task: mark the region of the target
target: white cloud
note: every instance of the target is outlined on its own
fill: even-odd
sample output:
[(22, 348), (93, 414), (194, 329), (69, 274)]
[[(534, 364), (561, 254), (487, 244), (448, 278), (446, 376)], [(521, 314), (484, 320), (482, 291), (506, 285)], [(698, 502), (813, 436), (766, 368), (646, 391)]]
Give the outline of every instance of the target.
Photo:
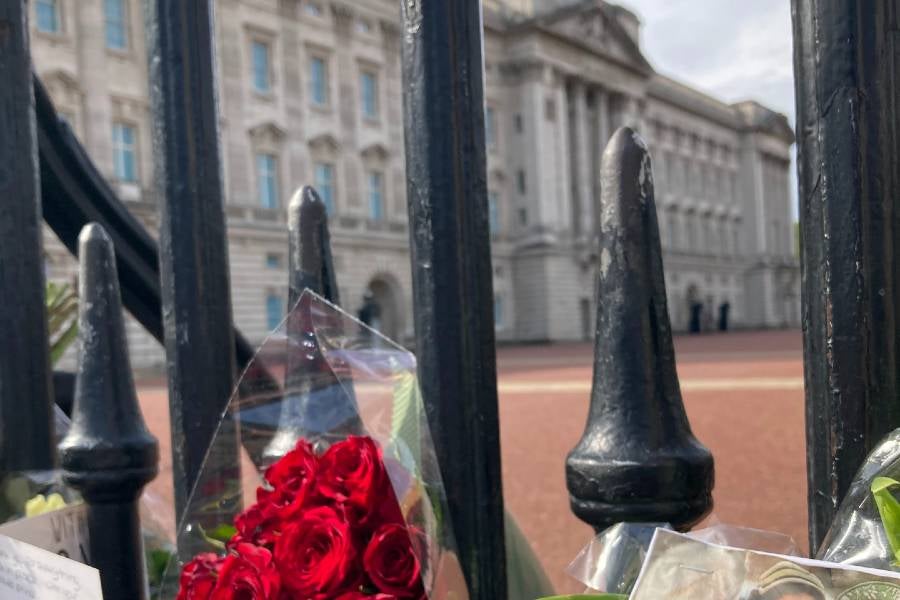
[[(658, 71), (701, 89), (727, 102), (752, 99), (787, 115), (793, 124), (795, 111), (794, 98), (791, 18), (789, 0), (621, 0), (621, 4), (634, 11), (643, 20), (642, 44), (645, 55)], [(792, 211), (796, 218), (796, 181), (792, 178)]]
[(794, 110), (790, 7), (788, 0), (625, 0), (621, 2), (638, 14), (643, 22), (643, 47), (648, 58), (659, 71), (693, 85), (727, 101), (735, 101), (752, 98), (792, 117)]

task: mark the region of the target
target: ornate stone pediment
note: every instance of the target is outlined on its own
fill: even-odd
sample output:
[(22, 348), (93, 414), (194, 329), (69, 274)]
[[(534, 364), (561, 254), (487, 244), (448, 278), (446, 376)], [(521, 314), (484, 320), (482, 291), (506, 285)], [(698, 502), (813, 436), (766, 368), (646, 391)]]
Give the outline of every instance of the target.
[(277, 146), (286, 136), (286, 131), (273, 122), (267, 122), (253, 127), (249, 131), (250, 137), (256, 144), (264, 146)]
[(337, 139), (331, 134), (326, 133), (315, 136), (308, 143), (311, 150), (315, 152), (334, 154), (338, 152), (340, 148), (340, 145)]
[(364, 148), (361, 153), (362, 157), (367, 160), (377, 161), (382, 162), (386, 161), (389, 156), (389, 150), (384, 144), (378, 143), (373, 143)]
[(54, 102), (68, 106), (76, 106), (80, 104), (81, 98), (81, 90), (77, 80), (74, 76), (67, 72), (62, 70), (54, 70), (42, 75), (41, 79)]
[(606, 5), (593, 2), (572, 5), (537, 18), (537, 21), (542, 28), (564, 38), (580, 44), (594, 52), (617, 60), (643, 72), (652, 73), (652, 68), (642, 53), (636, 41), (612, 13), (613, 9)]

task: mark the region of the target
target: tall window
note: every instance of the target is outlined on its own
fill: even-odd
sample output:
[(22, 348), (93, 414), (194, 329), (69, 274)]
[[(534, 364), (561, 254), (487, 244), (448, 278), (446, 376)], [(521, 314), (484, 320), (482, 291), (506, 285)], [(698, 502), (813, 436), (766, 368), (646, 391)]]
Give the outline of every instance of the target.
[(59, 33), (61, 29), (58, 0), (36, 0), (36, 21), (37, 29), (44, 32), (53, 33)]
[(363, 116), (368, 119), (376, 119), (378, 116), (377, 77), (375, 73), (371, 72), (362, 72), (360, 78), (360, 83), (361, 103)]
[(136, 132), (134, 127), (130, 125), (122, 123), (114, 123), (113, 126), (112, 136), (114, 172), (116, 179), (125, 182), (137, 182), (136, 144)]
[(332, 215), (335, 209), (334, 184), (334, 166), (327, 163), (318, 163), (315, 167), (315, 183), (316, 189), (325, 205), (327, 214)]
[(504, 323), (504, 309), (503, 298), (499, 296), (495, 296), (494, 301), (494, 314), (495, 328), (499, 329), (503, 327)]
[(668, 247), (671, 249), (680, 249), (680, 238), (678, 234), (678, 225), (677, 216), (673, 211), (669, 211), (667, 216), (668, 242)]
[(374, 221), (379, 221), (383, 220), (384, 216), (383, 176), (381, 172), (373, 171), (368, 174), (368, 188), (369, 210), (370, 219)]
[(328, 101), (328, 81), (327, 66), (325, 60), (320, 57), (313, 57), (310, 62), (310, 95), (313, 103), (322, 106), (326, 105)]
[(490, 232), (492, 235), (496, 235), (500, 232), (499, 196), (497, 192), (489, 192), (488, 197), (489, 207), (489, 218)]
[(251, 50), (252, 56), (252, 75), (253, 87), (257, 92), (268, 93), (271, 89), (270, 65), (269, 54), (269, 48), (267, 44), (257, 41), (253, 41)]
[(273, 209), (278, 207), (277, 161), (275, 156), (267, 153), (260, 153), (256, 155), (256, 166), (259, 202), (263, 208)]
[(106, 42), (107, 47), (112, 49), (121, 50), (126, 49), (128, 44), (125, 0), (105, 0), (105, 20)]
[(266, 310), (267, 328), (271, 331), (279, 327), (284, 315), (284, 304), (282, 298), (278, 295), (273, 293), (269, 293), (266, 298)]
[(488, 149), (496, 149), (496, 129), (495, 112), (493, 108), (488, 105), (485, 110), (485, 141)]

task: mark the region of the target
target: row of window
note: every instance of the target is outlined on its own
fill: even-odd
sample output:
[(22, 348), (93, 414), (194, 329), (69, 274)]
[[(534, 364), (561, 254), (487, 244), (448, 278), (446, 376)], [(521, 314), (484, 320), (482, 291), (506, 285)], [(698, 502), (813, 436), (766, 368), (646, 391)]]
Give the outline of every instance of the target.
[(664, 247), (673, 250), (685, 250), (695, 252), (703, 251), (712, 254), (724, 254), (737, 255), (741, 252), (739, 223), (688, 214), (682, 216), (670, 211), (666, 211), (661, 229), (661, 240)]
[[(108, 48), (115, 50), (127, 50), (129, 41), (127, 5), (126, 0), (104, 0), (105, 41)], [(58, 34), (63, 32), (63, 20), (61, 0), (35, 0), (35, 22), (37, 30), (47, 33)]]
[[(253, 40), (251, 44), (251, 80), (254, 91), (261, 94), (271, 94), (273, 87), (273, 73), (270, 44), (261, 40)], [(311, 56), (308, 63), (309, 93), (310, 101), (314, 106), (325, 107), (330, 104), (329, 68), (327, 59), (322, 56)], [(359, 76), (359, 88), (361, 112), (364, 118), (372, 120), (378, 119), (380, 109), (378, 99), (378, 75), (373, 69), (363, 69)]]
[[(136, 129), (131, 125), (117, 122), (112, 125), (113, 172), (115, 177), (120, 182), (133, 183), (138, 181)], [(267, 153), (257, 153), (255, 159), (258, 198), (261, 208), (278, 209), (280, 193), (278, 181), (278, 167), (276, 155)], [(316, 163), (314, 167), (314, 184), (322, 199), (329, 214), (333, 214), (335, 205), (335, 166), (329, 163)], [(384, 174), (380, 171), (370, 171), (367, 175), (367, 195), (370, 220), (380, 221), (385, 218)]]
[(737, 174), (733, 171), (710, 164), (701, 164), (687, 157), (676, 155), (666, 151), (657, 154), (654, 166), (654, 172), (656, 176), (656, 188), (658, 192), (670, 192), (688, 194), (698, 198), (706, 198), (713, 200), (735, 198), (737, 194)]
[[(268, 331), (273, 331), (279, 326), (285, 315), (285, 303), (282, 295), (275, 293), (267, 293), (265, 301), (266, 322)], [(494, 297), (494, 314), (495, 328), (500, 329), (505, 328), (504, 316), (504, 302), (502, 296), (498, 295)]]

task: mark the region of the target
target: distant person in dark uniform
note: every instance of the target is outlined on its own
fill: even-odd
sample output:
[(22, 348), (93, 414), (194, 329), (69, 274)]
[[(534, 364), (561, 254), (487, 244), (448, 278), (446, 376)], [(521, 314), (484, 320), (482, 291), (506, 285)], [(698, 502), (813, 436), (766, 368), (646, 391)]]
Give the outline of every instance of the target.
[(728, 323), (730, 307), (730, 302), (723, 302), (719, 307), (719, 318), (718, 329), (723, 332), (728, 330)]
[[(358, 313), (357, 317), (361, 322), (371, 329), (378, 330), (380, 326), (380, 307), (374, 298), (374, 296), (370, 290), (367, 290), (363, 297), (363, 304)], [(371, 335), (370, 330), (365, 330), (366, 336)]]
[(690, 333), (696, 334), (701, 332), (701, 322), (703, 310), (703, 304), (699, 302), (691, 303), (691, 311), (689, 329)]

